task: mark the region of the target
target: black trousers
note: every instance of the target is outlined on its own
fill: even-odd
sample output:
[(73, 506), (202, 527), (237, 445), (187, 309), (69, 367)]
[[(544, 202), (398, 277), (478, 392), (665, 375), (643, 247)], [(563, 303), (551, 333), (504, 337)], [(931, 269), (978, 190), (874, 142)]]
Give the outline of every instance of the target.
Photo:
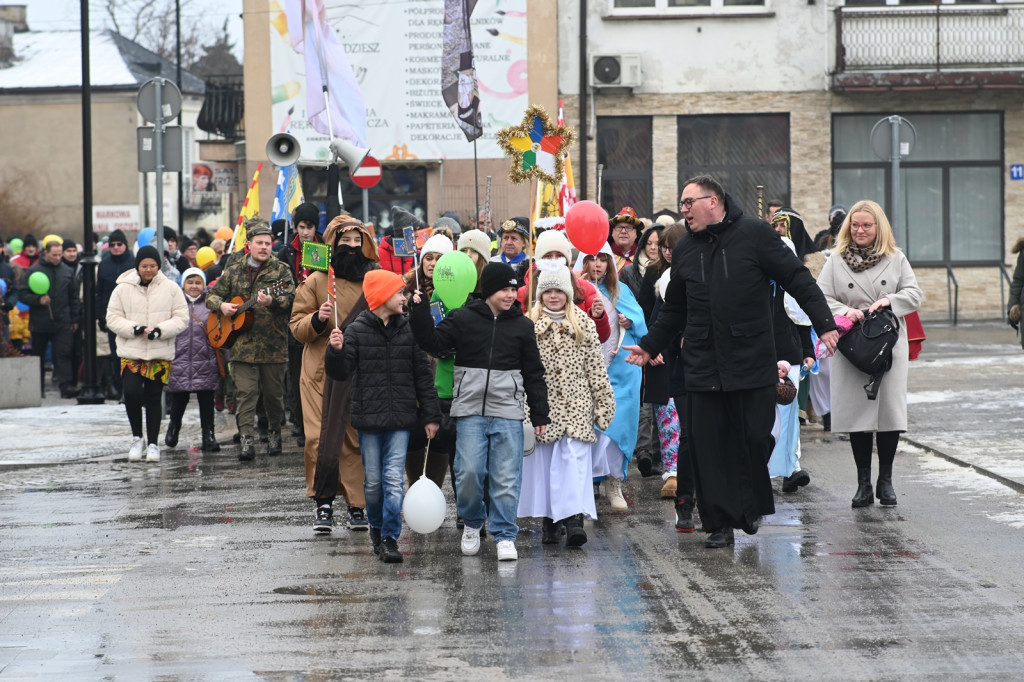
[[(199, 406), (201, 429), (205, 432), (213, 429), (214, 411), (214, 397), (215, 391), (211, 390), (195, 391)], [(170, 400), (170, 421), (180, 427), (182, 418), (190, 399), (190, 393), (182, 391), (168, 392)]]
[(161, 380), (146, 378), (125, 368), (122, 373), (122, 380), (126, 412), (135, 438), (143, 437), (142, 418), (142, 412), (144, 407), (146, 412), (146, 435), (147, 444), (157, 444), (162, 420), (162, 398), (164, 385)]
[(777, 389), (770, 387), (724, 392), (691, 392), (689, 396), (688, 423), (698, 508), (705, 531), (712, 532), (725, 528), (747, 529), (758, 517), (775, 513), (774, 500), (767, 464), (774, 444), (771, 434)]
[(72, 368), (73, 358), (73, 335), (69, 326), (68, 328), (55, 333), (32, 332), (32, 353), (40, 358), (40, 380), (41, 392), (45, 395), (45, 355), (47, 347), (52, 344), (53, 375), (62, 391), (72, 388), (77, 384)]

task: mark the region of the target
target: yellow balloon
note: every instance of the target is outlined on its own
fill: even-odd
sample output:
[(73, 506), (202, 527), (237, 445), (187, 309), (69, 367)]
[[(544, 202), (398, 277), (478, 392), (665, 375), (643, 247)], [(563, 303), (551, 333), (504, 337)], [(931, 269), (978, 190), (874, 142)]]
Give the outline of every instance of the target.
[(216, 253), (210, 246), (204, 246), (199, 248), (196, 255), (196, 263), (200, 269), (205, 271), (208, 267), (216, 262)]
[(48, 234), (43, 238), (42, 242), (42, 246), (44, 250), (49, 242), (54, 241), (61, 243), (63, 243), (64, 239), (58, 235), (54, 234)]

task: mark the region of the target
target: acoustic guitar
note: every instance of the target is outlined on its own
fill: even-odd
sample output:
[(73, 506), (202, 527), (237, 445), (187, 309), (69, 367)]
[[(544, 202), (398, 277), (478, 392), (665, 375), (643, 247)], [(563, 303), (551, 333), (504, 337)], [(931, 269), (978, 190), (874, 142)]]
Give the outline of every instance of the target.
[[(218, 311), (211, 310), (207, 319), (206, 332), (210, 344), (215, 348), (231, 348), (239, 336), (249, 331), (253, 325), (255, 313), (251, 309), (257, 303), (257, 295), (247, 300), (240, 296), (232, 298), (229, 302), (238, 306), (234, 316), (228, 316)], [(280, 279), (261, 291), (271, 296), (275, 295), (286, 289), (291, 281), (287, 279)]]

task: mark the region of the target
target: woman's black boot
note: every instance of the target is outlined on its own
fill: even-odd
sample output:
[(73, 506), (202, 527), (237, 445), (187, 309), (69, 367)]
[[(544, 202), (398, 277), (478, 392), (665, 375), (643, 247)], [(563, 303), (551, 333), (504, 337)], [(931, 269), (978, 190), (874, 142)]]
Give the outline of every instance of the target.
[(176, 422), (174, 419), (170, 419), (168, 424), (165, 436), (165, 443), (168, 447), (173, 448), (177, 446), (179, 437), (180, 427), (180, 422)]
[(874, 497), (871, 482), (871, 472), (870, 467), (866, 468), (858, 468), (858, 489), (852, 501), (852, 508), (866, 507), (874, 503)]
[(883, 506), (897, 506), (897, 500), (891, 479), (891, 472), (885, 474), (880, 472), (877, 482), (876, 492), (879, 503)]
[(202, 430), (202, 442), (201, 449), (205, 452), (220, 452), (220, 446), (215, 437), (213, 427)]

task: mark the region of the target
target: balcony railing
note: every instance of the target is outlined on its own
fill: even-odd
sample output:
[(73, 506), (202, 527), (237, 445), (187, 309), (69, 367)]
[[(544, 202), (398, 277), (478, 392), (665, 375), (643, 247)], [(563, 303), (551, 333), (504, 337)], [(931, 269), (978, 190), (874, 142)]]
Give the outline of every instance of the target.
[(1024, 69), (1024, 4), (987, 3), (966, 5), (937, 4), (925, 7), (836, 7), (836, 73), (899, 70), (954, 71), (983, 71)]

